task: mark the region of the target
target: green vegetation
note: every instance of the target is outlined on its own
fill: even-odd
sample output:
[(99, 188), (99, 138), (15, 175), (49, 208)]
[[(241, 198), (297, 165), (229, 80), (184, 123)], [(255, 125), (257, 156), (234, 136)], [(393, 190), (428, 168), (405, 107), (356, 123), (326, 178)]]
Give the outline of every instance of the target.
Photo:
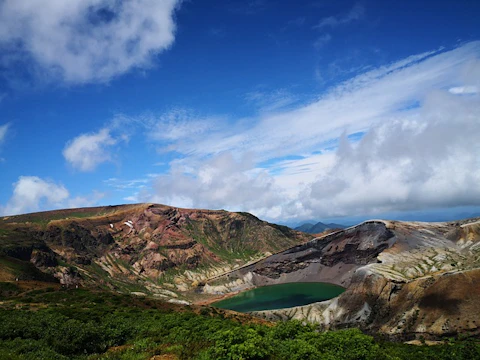
[(16, 295), (20, 293), (20, 289), (16, 283), (8, 282), (0, 282), (0, 299), (7, 298)]
[[(232, 231), (232, 236), (228, 238), (228, 245), (222, 239), (221, 235), (212, 223), (208, 222), (205, 228), (198, 227), (200, 226), (191, 220), (187, 225), (186, 228), (192, 238), (199, 243), (203, 245), (224, 261), (231, 263), (241, 260), (247, 262), (253, 258), (259, 256), (260, 252), (249, 246), (249, 230), (248, 226), (243, 227), (243, 225), (236, 231)], [(248, 216), (260, 221), (252, 215)], [(248, 213), (239, 213), (244, 215)]]
[(0, 270), (7, 273), (13, 275), (11, 276), (20, 280), (38, 280), (48, 282), (58, 282), (53, 276), (42, 272), (38, 269), (30, 262), (22, 261), (11, 257), (0, 255)]
[[(103, 292), (94, 292), (81, 289), (55, 291), (51, 289), (31, 291), (3, 302), (0, 307), (0, 359), (149, 359), (155, 355), (170, 354), (169, 359), (341, 359), (349, 360), (414, 359), (480, 359), (480, 342), (473, 340), (453, 341), (437, 346), (417, 346), (377, 341), (355, 329), (350, 329), (333, 332), (318, 332), (315, 326), (294, 321), (272, 324), (254, 322), (246, 316), (226, 313), (220, 309), (183, 307), (163, 303), (159, 301)], [(2, 289), (16, 292), (15, 285), (4, 284)]]

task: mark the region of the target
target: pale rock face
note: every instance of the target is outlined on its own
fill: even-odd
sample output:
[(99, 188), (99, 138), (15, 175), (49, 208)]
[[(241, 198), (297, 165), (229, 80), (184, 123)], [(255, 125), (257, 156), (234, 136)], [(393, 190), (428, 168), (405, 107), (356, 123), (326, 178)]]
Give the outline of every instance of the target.
[(185, 300), (171, 299), (167, 301), (170, 303), (173, 303), (183, 305), (190, 305), (191, 303)]

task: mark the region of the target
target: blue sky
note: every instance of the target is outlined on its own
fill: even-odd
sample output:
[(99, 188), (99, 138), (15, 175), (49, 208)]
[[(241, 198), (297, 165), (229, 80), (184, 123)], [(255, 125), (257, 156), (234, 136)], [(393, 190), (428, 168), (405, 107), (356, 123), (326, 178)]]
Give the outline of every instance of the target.
[(157, 202), (177, 206), (249, 211), (266, 220), (295, 223), (307, 219), (352, 219), (378, 217), (452, 218), (480, 211), (480, 25), (480, 3), (476, 1), (287, 1), (69, 0), (0, 0), (0, 214), (5, 215), (58, 208), (141, 202)]

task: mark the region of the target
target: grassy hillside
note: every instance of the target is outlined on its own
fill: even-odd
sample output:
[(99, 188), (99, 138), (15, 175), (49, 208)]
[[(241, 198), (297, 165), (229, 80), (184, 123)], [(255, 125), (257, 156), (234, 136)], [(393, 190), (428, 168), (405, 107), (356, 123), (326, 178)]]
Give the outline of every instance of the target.
[[(159, 301), (105, 292), (95, 292), (82, 289), (56, 290), (50, 286), (43, 289), (24, 292), (19, 287), (13, 296), (3, 296), (0, 303), (0, 359), (9, 359), (211, 359), (344, 359), (348, 360), (375, 359), (462, 359), (469, 360), (480, 359), (480, 344), (473, 340), (460, 341), (452, 339), (445, 343), (435, 346), (417, 346), (394, 343), (377, 340), (354, 329), (331, 332), (320, 332), (312, 325), (303, 325), (296, 320), (275, 324), (263, 322), (245, 315), (213, 308), (183, 307)], [(16, 285), (12, 283), (0, 283), (0, 289), (15, 290)]]

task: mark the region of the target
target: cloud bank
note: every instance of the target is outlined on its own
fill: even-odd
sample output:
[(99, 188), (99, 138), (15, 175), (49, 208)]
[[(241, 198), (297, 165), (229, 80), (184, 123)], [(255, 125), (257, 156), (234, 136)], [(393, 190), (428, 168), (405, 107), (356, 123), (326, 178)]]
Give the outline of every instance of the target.
[(449, 51), (437, 51), (416, 55), (359, 75), (337, 86), (307, 105), (272, 113), (260, 113), (258, 117), (223, 128), (202, 126), (202, 133), (188, 132), (173, 142), (172, 148), (183, 156), (171, 161), (169, 173), (158, 177), (152, 192), (144, 191), (138, 200), (155, 201), (176, 205), (251, 211), (257, 215), (274, 220), (317, 218), (336, 216), (371, 215), (391, 211), (414, 210), (473, 205), (480, 206), (480, 111), (480, 97), (475, 90), (480, 80), (479, 71), (480, 42), (473, 42)]
[(104, 82), (133, 68), (142, 68), (150, 66), (151, 57), (170, 47), (174, 40), (175, 28), (174, 13), (180, 2), (179, 0), (133, 0), (127, 1), (105, 0), (70, 0), (66, 1), (46, 0), (5, 0), (0, 3), (0, 46), (18, 55), (28, 55), (36, 66), (43, 72), (55, 75), (68, 83)]
[[(277, 101), (263, 93), (247, 94), (246, 98), (260, 104), (256, 116), (248, 119), (227, 119), (220, 116), (202, 116), (192, 111), (177, 109), (156, 116), (120, 117), (98, 132), (80, 135), (68, 143), (63, 152), (66, 160), (75, 168), (82, 171), (90, 171), (111, 158), (113, 149), (121, 145), (122, 136), (112, 135), (130, 122), (137, 130), (142, 127), (142, 140), (149, 146), (155, 144), (165, 158), (171, 159), (163, 173), (140, 176), (132, 180), (112, 179), (106, 182), (107, 186), (122, 189), (123, 198), (132, 201), (158, 202), (176, 206), (248, 211), (268, 220), (298, 220), (344, 216), (370, 216), (395, 211), (410, 211), (480, 205), (480, 93), (480, 42), (471, 42), (448, 51), (438, 50), (412, 56), (356, 76), (332, 88), (308, 103), (294, 102), (288, 106), (276, 106), (265, 111), (265, 101)], [(69, 198), (63, 187), (38, 178), (30, 179), (20, 179), (7, 206), (12, 211), (23, 211), (22, 203), (34, 209), (38, 203), (68, 204)]]
[(340, 144), (333, 167), (316, 178), (301, 195), (299, 202), (302, 209), (311, 214), (320, 213), (332, 216), (374, 214), (387, 212), (462, 206), (480, 205), (480, 145), (477, 140), (480, 136), (480, 103), (478, 98), (460, 98), (441, 91), (429, 94), (419, 110), (396, 118), (391, 122), (372, 127), (358, 144), (352, 145), (344, 139)]
[[(169, 173), (158, 177), (153, 180), (155, 194), (150, 201), (177, 205), (177, 206), (198, 208), (231, 209), (235, 207), (239, 209), (247, 209), (258, 214), (263, 212), (267, 209), (271, 210), (282, 202), (282, 196), (278, 192), (282, 190), (276, 186), (274, 180), (266, 171), (254, 168), (253, 158), (247, 153), (237, 160), (231, 153), (224, 153), (209, 160), (192, 167), (190, 163), (186, 166), (180, 162), (172, 165)], [(141, 200), (145, 201), (152, 196), (147, 192), (143, 192), (138, 196)]]

